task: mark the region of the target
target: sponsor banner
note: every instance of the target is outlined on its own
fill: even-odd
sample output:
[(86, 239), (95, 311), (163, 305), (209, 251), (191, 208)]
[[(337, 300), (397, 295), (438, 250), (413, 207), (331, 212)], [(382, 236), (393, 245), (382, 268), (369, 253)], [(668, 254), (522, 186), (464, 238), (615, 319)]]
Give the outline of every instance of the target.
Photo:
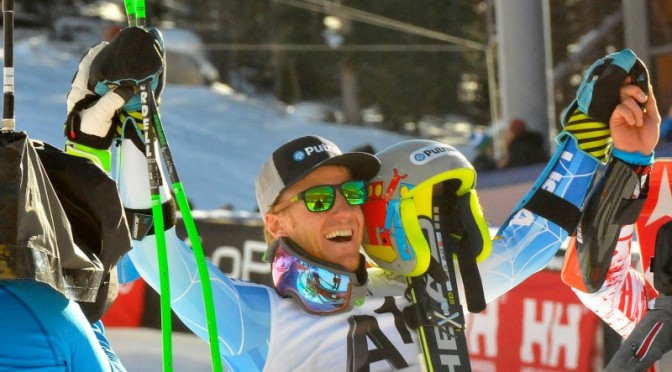
[(531, 372), (560, 371), (590, 371), (597, 351), (597, 330), (601, 323), (598, 317), (585, 307), (571, 290), (561, 280), (558, 271), (543, 270), (535, 274), (512, 290), (487, 306), (484, 312), (476, 314), (468, 314), (466, 333), (473, 371), (527, 371)]
[(636, 224), (638, 237), (640, 241), (640, 246), (642, 258), (643, 272), (648, 272), (651, 258), (654, 254), (655, 246), (658, 230), (665, 224), (672, 220), (672, 158), (656, 159), (651, 172), (648, 197), (641, 212)]

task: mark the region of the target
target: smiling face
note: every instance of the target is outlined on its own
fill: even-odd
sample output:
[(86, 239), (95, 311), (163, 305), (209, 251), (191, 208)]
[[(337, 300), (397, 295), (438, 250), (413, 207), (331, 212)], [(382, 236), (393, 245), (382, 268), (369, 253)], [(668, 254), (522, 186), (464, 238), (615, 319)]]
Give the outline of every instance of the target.
[[(287, 237), (295, 242), (310, 255), (353, 271), (357, 268), (360, 262), (359, 248), (361, 244), (364, 221), (361, 206), (350, 206), (340, 192), (336, 192), (336, 198), (334, 206), (326, 212), (310, 212), (301, 199), (276, 212), (270, 212), (264, 216), (267, 229), (274, 238)], [(339, 166), (324, 166), (315, 170), (282, 193), (275, 205), (285, 205), (291, 197), (309, 188), (320, 185), (336, 185), (351, 179), (350, 173), (346, 168)]]

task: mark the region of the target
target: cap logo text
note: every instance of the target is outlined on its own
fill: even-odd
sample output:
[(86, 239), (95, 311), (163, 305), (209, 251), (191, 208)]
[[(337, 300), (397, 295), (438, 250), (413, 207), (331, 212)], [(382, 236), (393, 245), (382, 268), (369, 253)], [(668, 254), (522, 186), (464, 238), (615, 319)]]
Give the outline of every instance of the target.
[(304, 149), (306, 156), (310, 156), (314, 153), (327, 152), (331, 152), (337, 154), (341, 153), (340, 152), (336, 146), (334, 146), (327, 144), (323, 143), (318, 146), (311, 146), (304, 148)]

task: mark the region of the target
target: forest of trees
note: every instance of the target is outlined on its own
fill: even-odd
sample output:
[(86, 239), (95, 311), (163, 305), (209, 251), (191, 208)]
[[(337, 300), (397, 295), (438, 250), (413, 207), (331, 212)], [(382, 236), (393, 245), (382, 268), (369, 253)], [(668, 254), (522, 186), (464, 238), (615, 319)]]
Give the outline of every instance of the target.
[[(437, 116), (458, 115), (475, 124), (488, 125), (491, 117), (484, 52), (445, 41), (445, 35), (483, 46), (493, 39), (495, 0), (376, 0), (372, 1), (340, 0), (147, 0), (149, 23), (157, 26), (166, 23), (193, 30), (201, 36), (211, 59), (223, 80), (235, 89), (250, 85), (259, 92), (271, 93), (287, 104), (306, 100), (322, 102), (340, 108), (350, 123), (362, 123), (361, 109), (374, 107), (383, 119), (381, 126), (399, 132), (407, 122), (413, 123), (428, 115)], [(563, 77), (556, 85), (556, 105), (560, 110), (571, 100), (582, 72), (588, 64), (604, 54), (622, 48), (622, 25), (607, 31), (577, 60), (571, 60), (581, 42), (591, 30), (598, 29), (607, 16), (619, 13), (621, 0), (599, 0), (588, 2), (565, 0), (551, 2), (551, 13), (554, 65), (566, 64)], [(95, 1), (75, 0), (33, 1), (21, 0), (21, 9), (27, 22), (36, 25), (48, 24), (61, 14), (76, 13), (84, 5)], [(329, 33), (324, 20), (330, 16), (330, 21), (340, 21), (340, 30)]]

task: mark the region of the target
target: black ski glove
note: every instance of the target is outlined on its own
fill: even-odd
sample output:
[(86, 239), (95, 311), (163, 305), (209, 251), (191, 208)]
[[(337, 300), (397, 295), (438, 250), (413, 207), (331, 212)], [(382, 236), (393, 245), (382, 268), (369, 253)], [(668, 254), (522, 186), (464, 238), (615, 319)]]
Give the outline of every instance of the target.
[(132, 139), (139, 148), (143, 149), (141, 103), (138, 91), (141, 84), (150, 83), (155, 93), (157, 104), (164, 85), (165, 61), (162, 36), (157, 29), (146, 30), (135, 27), (130, 27), (120, 31), (110, 43), (102, 42), (89, 49), (81, 61), (67, 97), (68, 117), (65, 124), (66, 152), (91, 159), (105, 170), (109, 170), (110, 164), (109, 149), (114, 137), (121, 135), (121, 124), (131, 122), (124, 129), (124, 136)]
[[(164, 81), (163, 75), (165, 63), (163, 40), (159, 31), (154, 28), (147, 30), (136, 27), (130, 27), (122, 30), (113, 38), (111, 42), (98, 53), (92, 61), (88, 81), (88, 86), (92, 87), (97, 95), (103, 96), (110, 90), (120, 87), (131, 87), (137, 92), (141, 85), (150, 83), (158, 101), (163, 89)], [(140, 110), (140, 99), (139, 94), (134, 94), (122, 108), (127, 112)]]

